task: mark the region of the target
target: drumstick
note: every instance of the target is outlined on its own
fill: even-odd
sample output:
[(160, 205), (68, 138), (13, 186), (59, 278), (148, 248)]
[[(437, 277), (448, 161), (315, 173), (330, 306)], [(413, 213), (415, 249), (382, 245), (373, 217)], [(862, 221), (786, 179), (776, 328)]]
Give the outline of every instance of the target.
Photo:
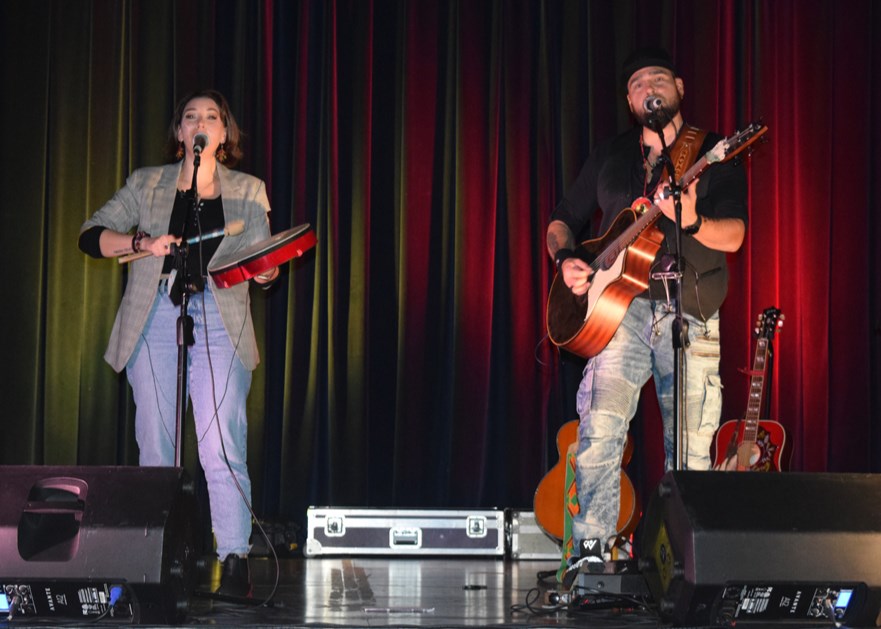
[[(218, 229), (202, 235), (201, 237), (197, 236), (187, 239), (186, 243), (190, 245), (206, 240), (222, 236), (236, 236), (241, 234), (244, 229), (244, 222), (241, 220), (237, 220), (227, 223), (222, 229)], [(142, 252), (128, 254), (118, 258), (119, 265), (129, 262), (147, 257), (153, 255), (150, 251), (140, 251)]]

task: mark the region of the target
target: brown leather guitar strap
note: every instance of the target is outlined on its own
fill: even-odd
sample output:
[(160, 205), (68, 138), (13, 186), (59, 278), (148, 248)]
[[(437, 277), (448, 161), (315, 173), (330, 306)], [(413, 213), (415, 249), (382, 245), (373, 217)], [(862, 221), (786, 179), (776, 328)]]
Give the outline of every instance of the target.
[[(680, 180), (684, 174), (692, 165), (698, 157), (698, 153), (705, 139), (707, 131), (685, 124), (669, 150), (672, 162), (674, 166), (676, 181)], [(663, 234), (657, 224), (654, 223), (644, 231), (641, 237), (660, 245), (664, 238)], [(664, 169), (657, 185), (655, 192), (664, 187), (668, 179), (669, 166), (665, 164)]]
[(676, 180), (679, 180), (691, 165), (695, 162), (698, 157), (698, 153), (703, 143), (707, 133), (706, 131), (686, 124), (678, 135), (676, 140), (671, 148), (671, 159), (674, 165)]

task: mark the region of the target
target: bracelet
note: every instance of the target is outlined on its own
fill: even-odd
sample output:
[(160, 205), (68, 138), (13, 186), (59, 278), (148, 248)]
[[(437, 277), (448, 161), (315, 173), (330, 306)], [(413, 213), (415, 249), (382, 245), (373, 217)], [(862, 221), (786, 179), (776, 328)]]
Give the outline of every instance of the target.
[(577, 256), (573, 250), (566, 248), (560, 248), (556, 253), (554, 257), (555, 263), (558, 270), (560, 269), (562, 264), (565, 260)]
[(138, 231), (133, 235), (132, 239), (131, 248), (134, 253), (140, 253), (141, 249), (140, 247), (142, 239), (149, 236), (149, 234), (143, 231)]
[(689, 235), (693, 235), (697, 233), (701, 227), (702, 223), (702, 216), (699, 214), (697, 214), (697, 218), (695, 222), (688, 226), (681, 229), (682, 233)]

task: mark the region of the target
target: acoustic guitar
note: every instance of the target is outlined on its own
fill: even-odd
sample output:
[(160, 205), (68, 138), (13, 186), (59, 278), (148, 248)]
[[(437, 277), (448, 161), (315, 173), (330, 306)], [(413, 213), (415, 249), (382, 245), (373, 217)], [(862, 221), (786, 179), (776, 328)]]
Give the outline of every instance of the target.
[[(573, 420), (563, 425), (557, 433), (558, 462), (541, 480), (535, 492), (533, 506), (536, 522), (545, 533), (559, 542), (563, 542), (565, 526), (566, 492), (565, 481), (568, 449), (577, 440), (578, 420)], [(633, 533), (638, 522), (640, 510), (633, 484), (623, 469), (629, 462), (633, 451), (632, 441), (628, 435), (622, 460), (620, 502), (617, 531), (620, 536), (627, 537)]]
[[(590, 265), (592, 276), (590, 287), (585, 295), (577, 296), (566, 286), (558, 272), (551, 286), (547, 304), (547, 326), (549, 339), (556, 345), (584, 358), (591, 358), (600, 352), (609, 342), (617, 330), (632, 300), (647, 289), (651, 265), (663, 241), (663, 233), (654, 225), (662, 214), (658, 205), (646, 199), (637, 199), (631, 208), (624, 209), (615, 219), (606, 234), (600, 238), (583, 242), (576, 250), (576, 255)], [(766, 132), (768, 127), (754, 123), (718, 143), (691, 166), (681, 177), (678, 184), (683, 190), (690, 186), (712, 165), (725, 162), (742, 152)], [(670, 191), (666, 190), (658, 195), (659, 202)]]
[(752, 371), (746, 372), (751, 376), (746, 411), (744, 419), (726, 421), (716, 432), (714, 469), (725, 471), (781, 471), (786, 439), (785, 428), (774, 420), (760, 419), (766, 399), (766, 387), (773, 360), (773, 338), (775, 333), (783, 324), (784, 317), (777, 308), (771, 307), (764, 310), (758, 317), (755, 332), (758, 337)]

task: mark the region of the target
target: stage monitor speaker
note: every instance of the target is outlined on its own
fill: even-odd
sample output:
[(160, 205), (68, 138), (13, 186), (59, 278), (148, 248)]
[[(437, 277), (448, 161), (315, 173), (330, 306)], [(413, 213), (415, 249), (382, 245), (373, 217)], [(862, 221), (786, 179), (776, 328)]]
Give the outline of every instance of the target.
[[(107, 593), (115, 586), (122, 588), (124, 600), (134, 603), (130, 612), (141, 616), (140, 620), (179, 621), (186, 613), (189, 596), (196, 584), (198, 512), (193, 485), (182, 468), (128, 467), (0, 466), (0, 584), (13, 614), (71, 616), (90, 621), (105, 610)], [(58, 591), (52, 598), (45, 594), (51, 590)]]
[(680, 624), (715, 624), (842, 623), (852, 626), (881, 626), (881, 475), (851, 474), (676, 471), (665, 474), (645, 511), (639, 565), (663, 616)]

